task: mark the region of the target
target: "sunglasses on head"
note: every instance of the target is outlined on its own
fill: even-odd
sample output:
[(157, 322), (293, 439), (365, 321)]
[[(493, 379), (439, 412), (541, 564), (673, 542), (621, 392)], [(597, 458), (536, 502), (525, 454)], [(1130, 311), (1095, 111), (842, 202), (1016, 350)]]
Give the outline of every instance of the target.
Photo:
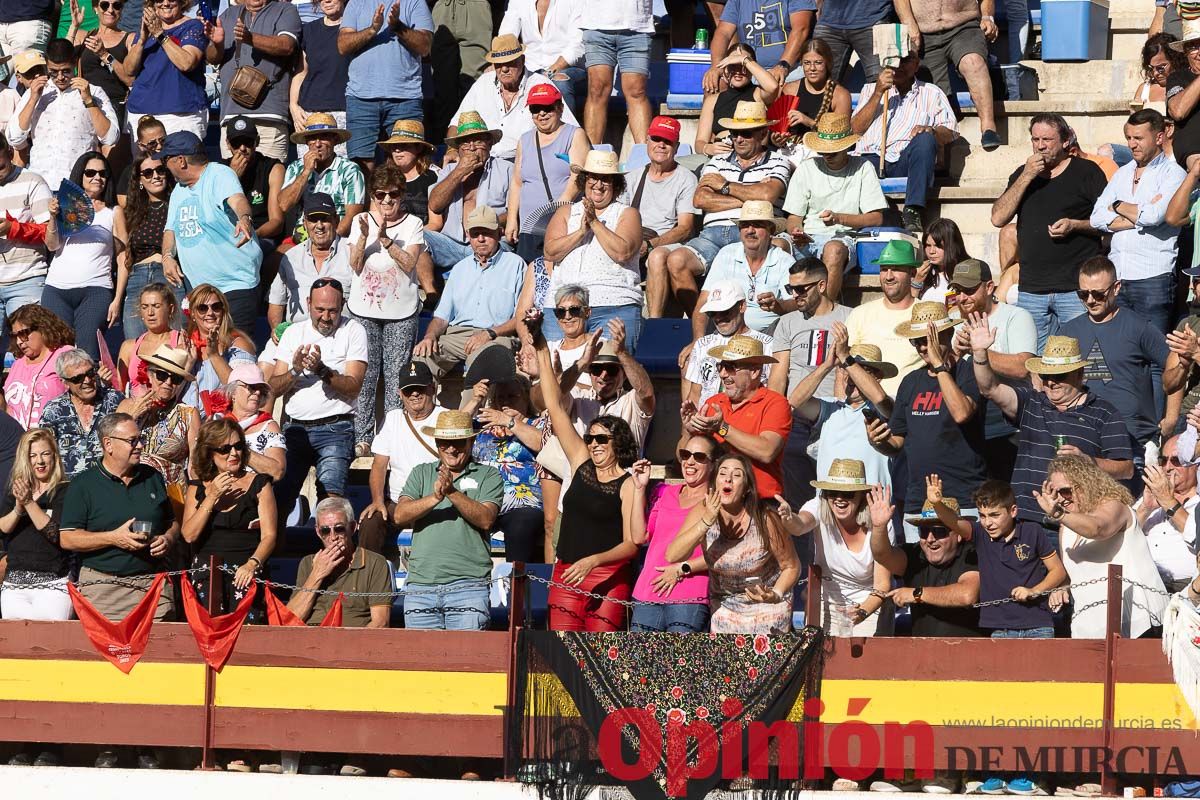
[(586, 445), (592, 445), (593, 443), (603, 445), (609, 444), (612, 439), (611, 434), (594, 434), (588, 433), (583, 435), (583, 440)]
[(222, 446), (213, 448), (213, 452), (225, 456), (236, 450), (240, 452), (242, 446), (236, 442), (231, 444), (226, 444)]
[(817, 285), (820, 281), (811, 282), (797, 285), (788, 284), (784, 287), (791, 295), (799, 297), (799, 296), (806, 295), (813, 287)]
[(1081, 289), (1076, 291), (1076, 295), (1082, 302), (1086, 302), (1090, 298), (1093, 302), (1098, 302), (1106, 299), (1115, 284), (1115, 283), (1103, 290), (1087, 290)]
[(560, 320), (568, 318), (581, 318), (585, 309), (581, 306), (566, 306), (564, 307), (556, 307), (554, 310), (554, 316)]
[(376, 190), (373, 194), (374, 199), (381, 202), (386, 199), (390, 199), (395, 200), (403, 197), (403, 192), (396, 190)]
[(85, 372), (74, 376), (63, 378), (68, 383), (74, 385), (80, 385), (86, 380), (96, 381), (98, 374), (96, 369), (94, 367)]
[(320, 278), (311, 283), (310, 291), (327, 287), (331, 287), (340, 293), (344, 295), (344, 288), (342, 283), (337, 278)]
[(599, 365), (591, 365), (588, 370), (591, 375), (596, 376), (604, 375), (609, 376), (614, 376), (620, 368), (618, 365), (608, 364), (601, 364)]
[(167, 174), (167, 170), (165, 166), (160, 164), (158, 167), (148, 167), (139, 169), (139, 173), (142, 178), (149, 178), (156, 175), (160, 176), (164, 176)]
[(205, 314), (211, 311), (217, 313), (222, 313), (225, 309), (224, 303), (220, 301), (216, 301), (211, 303), (197, 303), (192, 306), (198, 313)]
[(151, 368), (148, 372), (160, 382), (169, 382), (173, 384), (180, 384), (184, 380), (182, 376), (159, 368)]
[(343, 534), (347, 532), (348, 527), (345, 523), (341, 523), (331, 526), (317, 526), (318, 533), (323, 536), (327, 536), (332, 533)]
[(712, 457), (707, 453), (700, 451), (693, 451), (682, 448), (677, 451), (678, 460), (680, 464), (690, 459), (696, 463), (702, 465), (709, 463)]
[(108, 174), (107, 170), (103, 169), (96, 169), (88, 168), (83, 170), (83, 176), (88, 178), (101, 177), (107, 178)]
[(949, 529), (943, 526), (928, 526), (920, 529), (920, 538), (923, 539), (930, 535), (934, 538), (939, 540), (948, 537), (950, 533)]

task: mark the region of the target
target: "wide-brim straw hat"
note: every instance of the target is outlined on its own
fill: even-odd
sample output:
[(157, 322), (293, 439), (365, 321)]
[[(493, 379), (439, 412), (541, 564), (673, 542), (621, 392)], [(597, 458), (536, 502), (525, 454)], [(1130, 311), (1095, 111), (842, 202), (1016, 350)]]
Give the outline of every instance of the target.
[(468, 137), (481, 134), (489, 134), (493, 144), (498, 143), (503, 136), (503, 132), (497, 129), (491, 129), (477, 111), (465, 111), (460, 115), (453, 135), (445, 137), (444, 141), (450, 146), (456, 146), (459, 141)]
[(964, 320), (951, 317), (945, 304), (934, 301), (923, 301), (913, 304), (910, 322), (899, 323), (894, 330), (895, 334), (907, 339), (916, 339), (925, 337), (928, 333), (928, 324), (933, 323), (939, 333), (961, 324)]
[(511, 34), (503, 34), (493, 38), (489, 52), (484, 57), (485, 61), (492, 64), (506, 63), (517, 59), (525, 55), (526, 50), (517, 37)]
[(707, 351), (708, 355), (720, 362), (734, 362), (742, 364), (774, 364), (779, 362), (774, 357), (765, 355), (762, 342), (752, 337), (743, 335), (734, 335), (726, 344), (711, 348)]
[(304, 129), (294, 132), (290, 137), (290, 142), (297, 144), (304, 144), (310, 136), (331, 134), (336, 137), (339, 144), (347, 142), (351, 137), (350, 132), (340, 127), (333, 115), (325, 112), (316, 112), (306, 117)]
[(822, 480), (816, 480), (810, 481), (810, 485), (814, 488), (827, 491), (847, 491), (851, 492), (866, 491), (871, 488), (866, 479), (865, 465), (861, 460), (851, 459), (834, 459), (830, 466), (828, 475)]
[(763, 103), (756, 101), (739, 101), (736, 105), (733, 117), (719, 119), (718, 123), (727, 130), (752, 130), (769, 127), (779, 121), (767, 117), (767, 107)]
[(786, 219), (779, 218), (775, 215), (773, 206), (769, 201), (753, 200), (744, 202), (739, 213), (738, 222), (758, 221), (771, 223), (773, 227), (773, 233), (777, 233), (786, 227)]
[(418, 120), (399, 120), (396, 121), (388, 138), (376, 142), (381, 145), (390, 145), (413, 144), (420, 145), (433, 151), (436, 147), (424, 139), (425, 133), (423, 123)]
[(1083, 368), (1088, 363), (1082, 355), (1078, 341), (1074, 338), (1065, 336), (1049, 336), (1041, 357), (1028, 358), (1025, 363), (1026, 369), (1030, 372), (1041, 375), (1057, 375), (1072, 372)]
[(885, 379), (896, 377), (899, 371), (896, 365), (883, 360), (882, 352), (880, 348), (874, 345), (866, 344), (861, 344), (850, 347), (849, 352), (850, 357), (856, 361), (862, 366), (880, 373), (881, 377)]
[(173, 348), (164, 343), (157, 348), (152, 354), (143, 357), (143, 360), (148, 366), (158, 368), (179, 376), (190, 382), (196, 380), (188, 369), (189, 355), (187, 351), (181, 348)]
[(853, 133), (850, 116), (846, 114), (826, 113), (819, 118), (816, 130), (810, 131), (804, 135), (803, 142), (804, 146), (817, 153), (831, 154), (845, 151), (853, 147), (861, 137)]
[(622, 175), (627, 174), (621, 170), (617, 154), (609, 151), (591, 150), (587, 153), (583, 166), (571, 165), (570, 170), (574, 173), (588, 173), (598, 175)]
[(434, 426), (421, 426), (421, 432), (436, 439), (462, 439), (473, 438), (477, 435), (470, 413), (462, 411), (446, 411), (438, 413)]
[[(905, 522), (919, 527), (943, 524), (938, 517), (931, 502), (926, 501), (919, 515), (910, 515), (905, 517)], [(958, 502), (954, 497), (944, 497), (941, 502), (962, 519), (977, 519), (977, 514), (961, 512)]]
[(1188, 19), (1182, 21), (1182, 27), (1181, 36), (1178, 41), (1174, 41), (1169, 44), (1170, 48), (1178, 52), (1184, 52), (1184, 45), (1188, 42), (1200, 39), (1200, 19)]

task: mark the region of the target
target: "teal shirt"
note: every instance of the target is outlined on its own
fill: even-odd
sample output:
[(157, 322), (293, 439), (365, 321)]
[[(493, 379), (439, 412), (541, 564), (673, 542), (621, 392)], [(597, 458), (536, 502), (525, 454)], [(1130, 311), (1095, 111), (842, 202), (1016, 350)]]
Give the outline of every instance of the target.
[(174, 232), (181, 268), (191, 284), (211, 283), (224, 292), (258, 288), (262, 252), (256, 235), (239, 248), (235, 243), (236, 214), (227, 202), (229, 197), (245, 194), (240, 181), (232, 169), (220, 163), (209, 162), (197, 182), (190, 187), (177, 184), (170, 197), (166, 227)]
[[(78, 530), (99, 533), (119, 528), (131, 519), (148, 520), (152, 523), (152, 536), (162, 535), (174, 524), (176, 517), (162, 476), (156, 469), (144, 464), (137, 465), (133, 479), (127, 485), (98, 463), (82, 472), (71, 481), (66, 492), (60, 528), (66, 530)], [(165, 568), (161, 561), (150, 557), (148, 547), (138, 551), (129, 551), (113, 546), (82, 554), (82, 564), (104, 573), (119, 576), (128, 576), (152, 574)]]
[[(465, 579), (483, 579), (491, 576), (492, 562), (487, 543), (489, 531), (477, 529), (469, 524), (446, 498), (414, 524), (412, 548), (408, 563), (408, 584), (427, 585), (442, 585)], [(454, 482), (455, 487), (469, 498), (482, 503), (491, 503), (499, 509), (503, 499), (503, 483), (499, 471), (493, 467), (471, 462), (466, 469)], [(429, 462), (413, 467), (401, 495), (414, 500), (431, 495), (437, 478), (438, 462)]]

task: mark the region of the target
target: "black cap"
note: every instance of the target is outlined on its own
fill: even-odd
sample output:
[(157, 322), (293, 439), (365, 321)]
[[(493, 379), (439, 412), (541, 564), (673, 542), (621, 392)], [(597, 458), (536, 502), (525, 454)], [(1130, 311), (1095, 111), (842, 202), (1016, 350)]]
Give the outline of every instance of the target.
[(306, 217), (316, 214), (323, 214), (336, 217), (337, 213), (336, 206), (332, 198), (328, 193), (320, 192), (306, 194), (303, 205), (304, 214)]
[(402, 389), (412, 386), (429, 386), (434, 384), (434, 377), (429, 367), (422, 362), (416, 361), (410, 363), (408, 367), (400, 377), (400, 384), (399, 388)]
[(225, 124), (226, 130), (226, 137), (228, 141), (239, 139), (248, 139), (257, 140), (259, 135), (257, 127), (253, 120), (243, 115), (237, 115), (227, 120)]

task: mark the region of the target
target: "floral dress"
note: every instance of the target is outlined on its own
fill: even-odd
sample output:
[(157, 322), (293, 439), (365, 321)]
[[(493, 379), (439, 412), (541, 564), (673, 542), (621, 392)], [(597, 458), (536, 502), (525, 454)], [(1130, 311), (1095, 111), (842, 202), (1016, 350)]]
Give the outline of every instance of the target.
[[(494, 467), (501, 473), (504, 489), (504, 497), (500, 513), (506, 513), (518, 508), (542, 509), (541, 486), (537, 471), (536, 454), (525, 445), (516, 435), (497, 437), (491, 433), (490, 429), (484, 429), (476, 438), (473, 450), (473, 460)], [(543, 417), (525, 419), (526, 423), (545, 434), (548, 429), (548, 420)]]
[(189, 457), (188, 423), (194, 410), (193, 406), (178, 403), (168, 409), (154, 411), (142, 428), (143, 450), (141, 460), (159, 471), (163, 476), (169, 491), (175, 486), (177, 491), (184, 486)]
[(707, 530), (704, 553), (709, 569), (709, 601), (711, 610), (710, 631), (714, 633), (766, 634), (783, 633), (791, 631), (792, 589), (788, 589), (780, 603), (760, 603), (750, 601), (745, 593), (752, 583), (770, 589), (781, 573), (780, 566), (755, 522), (751, 520), (744, 535), (738, 538), (722, 534), (719, 521)]

